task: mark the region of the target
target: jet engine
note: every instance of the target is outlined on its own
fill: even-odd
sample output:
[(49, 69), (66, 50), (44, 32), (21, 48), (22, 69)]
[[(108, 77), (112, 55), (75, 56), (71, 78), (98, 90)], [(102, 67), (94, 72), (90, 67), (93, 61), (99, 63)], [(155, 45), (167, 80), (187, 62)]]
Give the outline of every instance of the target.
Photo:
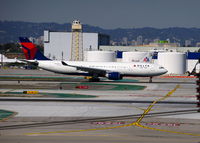
[(118, 80), (122, 79), (122, 77), (119, 72), (109, 72), (111, 73), (107, 73), (106, 76), (109, 80)]

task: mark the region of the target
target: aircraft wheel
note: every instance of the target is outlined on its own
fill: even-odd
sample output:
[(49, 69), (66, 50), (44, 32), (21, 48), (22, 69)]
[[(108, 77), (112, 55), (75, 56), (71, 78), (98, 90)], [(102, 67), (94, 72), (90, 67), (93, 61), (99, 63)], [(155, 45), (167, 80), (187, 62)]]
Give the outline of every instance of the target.
[(90, 77), (89, 82), (99, 82), (101, 80), (98, 78), (91, 78)]

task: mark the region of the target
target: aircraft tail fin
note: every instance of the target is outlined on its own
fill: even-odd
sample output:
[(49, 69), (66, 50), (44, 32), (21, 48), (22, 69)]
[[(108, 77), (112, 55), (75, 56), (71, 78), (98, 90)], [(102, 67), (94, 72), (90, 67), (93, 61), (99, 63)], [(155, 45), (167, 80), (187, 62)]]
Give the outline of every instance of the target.
[(153, 53), (148, 53), (143, 57), (145, 58), (142, 58), (141, 62), (151, 62), (152, 61)]
[(19, 37), (20, 43), (22, 45), (22, 49), (24, 53), (27, 60), (36, 60), (34, 59), (39, 60), (51, 60), (49, 59), (42, 54), (36, 47), (36, 45), (31, 42), (27, 37)]

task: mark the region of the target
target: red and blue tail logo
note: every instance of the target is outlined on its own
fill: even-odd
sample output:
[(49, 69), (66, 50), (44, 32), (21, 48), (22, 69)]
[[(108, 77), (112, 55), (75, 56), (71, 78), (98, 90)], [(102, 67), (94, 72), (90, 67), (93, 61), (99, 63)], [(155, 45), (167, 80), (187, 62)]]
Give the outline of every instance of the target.
[(146, 57), (142, 60), (145, 62), (149, 62), (151, 60), (147, 57)]
[(19, 37), (20, 43), (22, 45), (22, 49), (24, 53), (27, 60), (36, 60), (34, 59), (41, 60), (51, 60), (49, 59), (42, 54), (36, 47), (35, 44), (34, 44), (26, 37)]

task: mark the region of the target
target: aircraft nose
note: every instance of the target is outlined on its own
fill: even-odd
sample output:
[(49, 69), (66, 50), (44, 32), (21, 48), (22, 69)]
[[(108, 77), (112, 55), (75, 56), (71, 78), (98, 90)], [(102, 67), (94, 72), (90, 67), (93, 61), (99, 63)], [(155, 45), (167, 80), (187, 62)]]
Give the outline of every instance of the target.
[(163, 74), (167, 73), (169, 71), (167, 69), (163, 69)]

